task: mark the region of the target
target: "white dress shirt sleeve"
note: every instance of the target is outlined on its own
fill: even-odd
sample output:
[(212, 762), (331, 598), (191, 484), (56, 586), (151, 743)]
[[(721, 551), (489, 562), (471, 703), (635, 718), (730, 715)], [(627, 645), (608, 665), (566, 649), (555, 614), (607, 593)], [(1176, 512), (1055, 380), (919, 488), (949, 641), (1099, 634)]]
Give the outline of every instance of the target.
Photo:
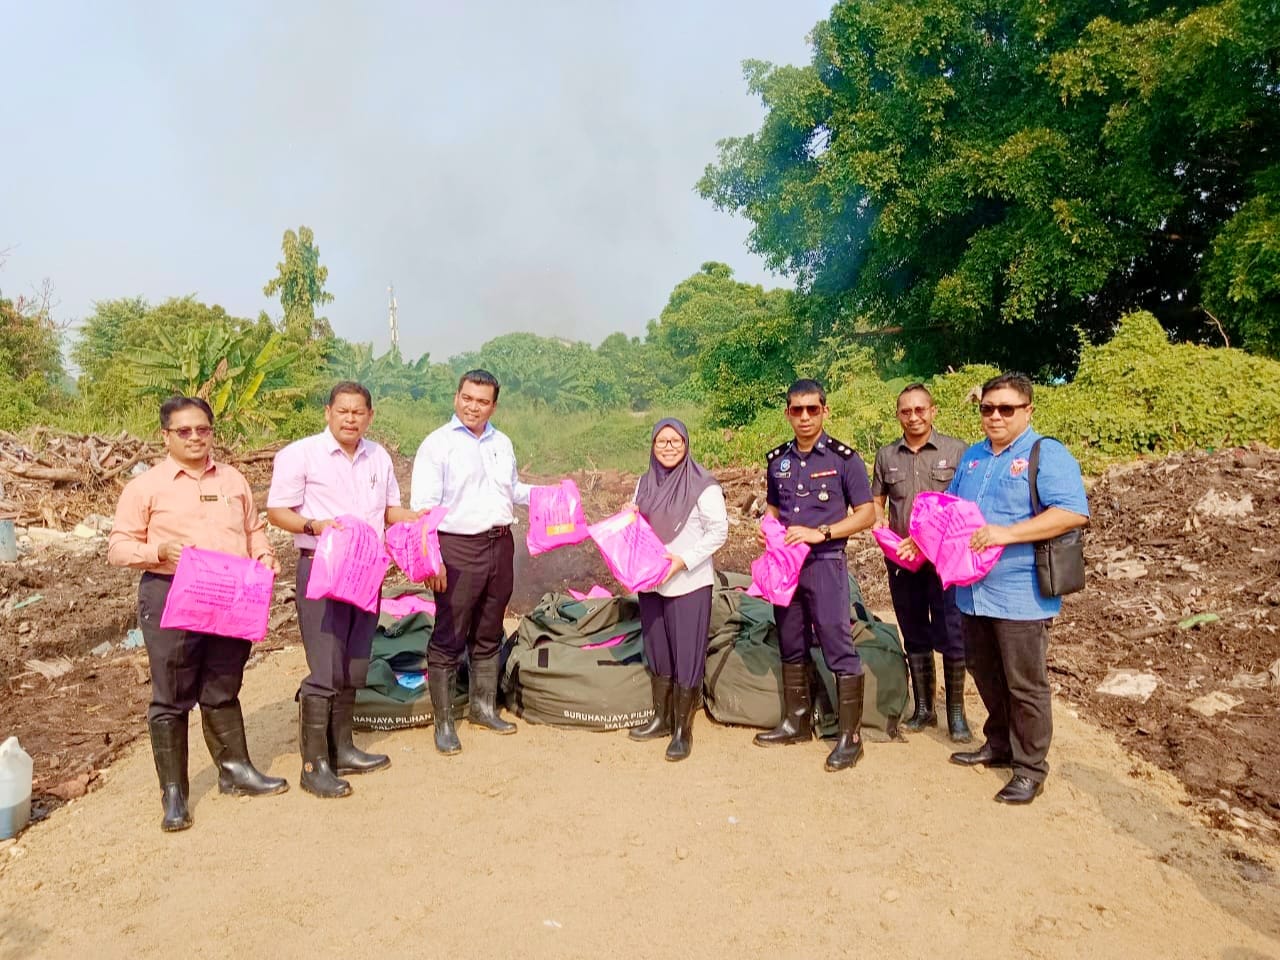
[(701, 534), (693, 544), (680, 555), (687, 569), (692, 570), (707, 560), (726, 542), (728, 530), (727, 513), (722, 489), (716, 484), (705, 489), (698, 499), (690, 521), (701, 525)]
[(511, 486), (513, 503), (517, 505), (528, 506), (530, 497), (531, 485), (520, 481), (518, 475), (518, 465), (512, 448), (511, 462), (512, 468)]
[(433, 444), (430, 434), (421, 444), (415, 456), (411, 477), (410, 508), (416, 511), (440, 505), (444, 497), (444, 474), (446, 449), (444, 444)]

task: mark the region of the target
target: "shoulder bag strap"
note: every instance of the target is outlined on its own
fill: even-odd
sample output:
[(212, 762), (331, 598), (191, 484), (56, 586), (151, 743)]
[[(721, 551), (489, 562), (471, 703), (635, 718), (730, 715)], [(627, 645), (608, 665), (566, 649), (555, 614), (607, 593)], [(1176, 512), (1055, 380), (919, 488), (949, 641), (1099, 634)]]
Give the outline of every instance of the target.
[(1045, 438), (1041, 437), (1034, 442), (1030, 454), (1028, 471), (1032, 516), (1040, 514), (1044, 509), (1038, 495), (1037, 480), (1041, 442)]

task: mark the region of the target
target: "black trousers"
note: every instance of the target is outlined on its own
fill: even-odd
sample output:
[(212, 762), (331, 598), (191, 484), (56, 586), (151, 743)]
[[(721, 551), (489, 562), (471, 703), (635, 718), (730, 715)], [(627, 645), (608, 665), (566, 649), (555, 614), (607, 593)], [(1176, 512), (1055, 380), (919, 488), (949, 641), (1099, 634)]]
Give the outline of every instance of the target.
[(160, 622), (173, 577), (146, 572), (141, 577), (138, 594), (138, 617), (148, 657), (152, 686), (152, 698), (147, 715), (149, 721), (184, 717), (197, 703), (203, 707), (222, 707), (237, 700), (251, 647), (247, 640), (187, 631), (161, 629)]
[(366, 682), (372, 642), (378, 623), (378, 612), (367, 612), (353, 605), (331, 599), (307, 600), (305, 594), (313, 562), (310, 554), (299, 554), (296, 579), (296, 603), (300, 629), (309, 670), (300, 687), (300, 694), (333, 698), (344, 689), (363, 687)]
[(1048, 772), (1047, 755), (1052, 735), (1051, 694), (1047, 673), (1048, 620), (1019, 621), (961, 614), (965, 641), (967, 664), (989, 716), (983, 729), (987, 742), (997, 754), (1012, 755), (1013, 772), (1043, 782)]
[(889, 586), (896, 619), (908, 654), (925, 654), (936, 650), (945, 660), (960, 661), (965, 660), (965, 648), (959, 612), (955, 604), (955, 587), (944, 589), (933, 565), (927, 563), (916, 572), (909, 571), (890, 561), (886, 561)]
[(447, 588), (436, 596), (437, 609), (435, 628), (427, 650), (429, 670), (457, 667), (469, 648), (473, 659), (485, 660), (498, 656), (503, 638), (503, 618), (514, 587), (514, 539), (508, 527), (499, 532), (465, 535), (441, 533), (439, 537), (442, 557), (445, 563)]

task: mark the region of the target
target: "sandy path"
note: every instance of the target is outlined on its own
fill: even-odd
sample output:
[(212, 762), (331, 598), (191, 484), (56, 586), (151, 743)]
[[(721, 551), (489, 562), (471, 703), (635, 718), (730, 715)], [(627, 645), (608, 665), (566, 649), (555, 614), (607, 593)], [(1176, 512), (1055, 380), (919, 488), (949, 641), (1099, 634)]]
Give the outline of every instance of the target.
[[(1280, 959), (1280, 859), (1203, 828), (1181, 807), (1182, 788), (1058, 706), (1052, 777), (1046, 795), (1028, 809), (1010, 809), (990, 801), (1002, 777), (948, 765), (948, 745), (938, 735), (915, 736), (909, 745), (874, 744), (853, 773), (826, 775), (820, 745), (766, 751), (751, 746), (749, 731), (698, 723), (692, 760), (668, 765), (658, 744), (633, 745), (621, 734), (591, 734), (522, 725), (518, 736), (505, 738), (461, 728), (465, 752), (450, 760), (433, 754), (429, 729), (360, 737), (394, 756), (391, 771), (355, 780), (353, 798), (322, 803), (297, 789), (293, 691), (304, 661), (297, 646), (268, 658), (247, 674), (244, 699), (255, 758), (293, 784), (285, 796), (256, 800), (220, 797), (197, 728), (192, 728), (194, 830), (164, 836), (149, 751), (136, 747), (107, 773), (105, 787), (57, 812), (0, 855), (0, 958), (215, 957), (813, 957), (819, 956)], [(1266, 861), (1258, 882), (1245, 881), (1232, 850)]]

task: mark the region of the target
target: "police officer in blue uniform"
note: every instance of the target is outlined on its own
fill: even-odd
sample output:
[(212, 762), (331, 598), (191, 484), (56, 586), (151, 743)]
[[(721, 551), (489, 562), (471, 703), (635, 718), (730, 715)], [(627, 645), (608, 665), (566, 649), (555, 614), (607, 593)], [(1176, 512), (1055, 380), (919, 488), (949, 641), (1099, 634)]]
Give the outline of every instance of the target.
[(761, 747), (807, 742), (812, 738), (812, 706), (806, 666), (808, 637), (815, 636), (837, 684), (838, 738), (824, 765), (829, 772), (851, 768), (863, 754), (860, 730), (863, 705), (864, 678), (860, 659), (853, 645), (850, 618), (850, 597), (845, 547), (847, 537), (870, 527), (876, 518), (865, 464), (853, 449), (826, 434), (823, 427), (829, 412), (823, 387), (817, 381), (801, 379), (788, 389), (786, 414), (795, 438), (767, 453), (767, 510), (787, 528), (786, 543), (807, 542), (812, 548), (801, 570), (798, 588), (789, 607), (774, 606), (781, 648), (784, 706), (779, 726), (754, 738)]

